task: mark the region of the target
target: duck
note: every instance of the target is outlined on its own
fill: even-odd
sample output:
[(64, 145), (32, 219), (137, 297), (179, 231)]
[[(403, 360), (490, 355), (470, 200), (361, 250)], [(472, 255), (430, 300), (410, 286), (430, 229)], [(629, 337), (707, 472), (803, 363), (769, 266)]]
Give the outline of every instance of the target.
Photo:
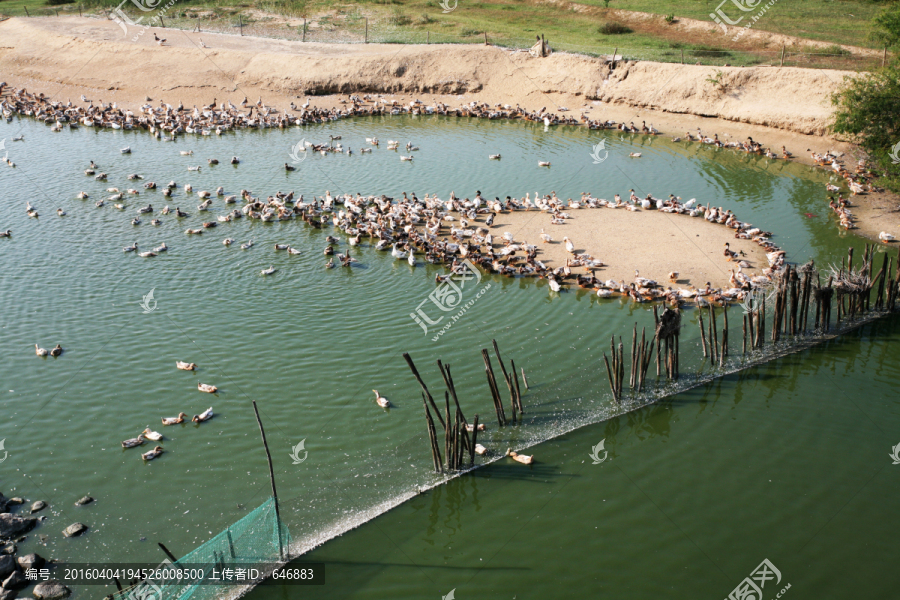
[(229, 163), (235, 165), (240, 163), (240, 159), (237, 157), (235, 156), (234, 155)]
[(60, 356), (63, 352), (63, 350), (59, 344), (57, 346), (50, 350), (50, 356), (56, 357)]
[(329, 269), (334, 268), (334, 261), (332, 257), (325, 265), (325, 268)]
[(135, 242), (130, 246), (128, 246), (123, 248), (123, 252), (131, 252), (136, 251), (138, 246), (136, 242)]
[(198, 423), (206, 421), (213, 417), (213, 410), (211, 406), (205, 411), (199, 415), (195, 415), (192, 419), (192, 422)]
[(131, 149), (130, 147), (126, 147), (119, 150), (123, 154), (129, 154), (131, 153)]
[(883, 232), (880, 232), (878, 236), (879, 240), (885, 243), (888, 243), (895, 240), (895, 236), (892, 235), (886, 232), (882, 231)]
[(387, 408), (391, 406), (390, 401), (386, 398), (380, 395), (377, 390), (373, 390), (376, 397), (375, 401), (379, 406), (383, 408)]
[(199, 383), (197, 387), (199, 391), (207, 393), (216, 393), (219, 389), (214, 385)]
[(301, 251), (290, 246), (287, 248), (287, 252), (292, 255), (297, 255), (301, 254)]
[(565, 247), (568, 253), (574, 253), (575, 248), (573, 243), (568, 237), (564, 237), (563, 240), (565, 243)]
[(501, 158), (501, 154), (492, 154), (488, 156), (490, 160), (500, 160)]
[(538, 165), (541, 167), (549, 167), (551, 166), (551, 162), (549, 161), (539, 161)]
[(548, 234), (544, 233), (544, 231), (542, 228), (540, 235), (541, 240), (545, 243), (549, 243), (552, 242), (552, 237)]
[(61, 208), (58, 208), (56, 212), (57, 212), (58, 216), (66, 216), (67, 213)]
[(46, 356), (50, 353), (44, 348), (39, 347), (38, 344), (35, 344), (35, 351), (37, 356), (44, 357)]
[(412, 161), (414, 157), (412, 155), (408, 156), (402, 156), (401, 154), (400, 159), (402, 161)]
[(148, 427), (140, 434), (147, 439), (153, 441), (159, 441), (164, 437), (159, 433), (152, 430)]
[(270, 275), (276, 272), (276, 270), (273, 266), (269, 265), (271, 266), (267, 269), (265, 269), (261, 270), (260, 274), (263, 275)]
[(399, 259), (407, 258), (408, 252), (400, 250), (401, 244), (398, 242), (393, 245), (391, 253), (394, 258)]
[(533, 455), (531, 456), (520, 454), (508, 448), (505, 455), (522, 464), (529, 465), (533, 463)]
[(252, 247), (253, 245), (253, 240), (251, 239), (246, 243), (242, 244), (241, 247), (242, 250), (246, 250)]
[(675, 271), (677, 272), (671, 272), (668, 274), (669, 280), (673, 282), (677, 281), (678, 275), (679, 277), (679, 272)]
[(295, 167), (290, 165), (289, 164), (285, 162), (284, 165), (284, 169), (287, 171), (294, 171), (295, 169)]
[(230, 246), (235, 240), (232, 238), (227, 238), (221, 243), (226, 246)]
[(630, 152), (629, 157), (636, 158), (640, 158), (642, 155), (642, 153), (631, 153)]
[(140, 435), (135, 438), (125, 440), (121, 442), (123, 448), (130, 448), (142, 445), (145, 441), (142, 435)]
[(185, 412), (180, 412), (177, 417), (162, 417), (162, 424), (166, 426), (184, 423), (184, 418), (188, 416)]
[(142, 454), (142, 459), (146, 461), (152, 460), (156, 458), (161, 455), (165, 451), (162, 447), (157, 445), (153, 450), (147, 452)]
[(11, 229), (10, 231), (9, 229), (4, 232), (0, 232), (0, 238), (7, 238), (11, 237)]
[(188, 362), (176, 361), (176, 366), (178, 370), (194, 371), (198, 365), (192, 362)]

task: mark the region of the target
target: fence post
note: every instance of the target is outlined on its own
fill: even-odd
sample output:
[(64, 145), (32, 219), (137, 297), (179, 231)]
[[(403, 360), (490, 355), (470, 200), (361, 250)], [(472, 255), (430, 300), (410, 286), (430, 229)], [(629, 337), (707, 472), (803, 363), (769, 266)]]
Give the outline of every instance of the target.
[(306, 20), (306, 19), (304, 16), (303, 22), (303, 26), (302, 41), (305, 42), (307, 25)]
[(82, 17), (82, 6), (79, 2), (79, 17)]
[(783, 67), (784, 60), (785, 54), (785, 45), (783, 44), (781, 56), (781, 62), (780, 67)]
[(165, 28), (164, 22), (162, 14), (159, 15), (161, 27), (164, 28)]
[(681, 63), (683, 66), (684, 62), (684, 52), (682, 47), (681, 52)]
[(428, 32), (426, 32), (426, 43), (429, 44), (430, 44), (430, 31)]
[(239, 13), (239, 19), (240, 33), (241, 37), (243, 35), (242, 30), (242, 17)]
[(365, 21), (365, 43), (368, 43), (368, 19), (366, 16)]
[(488, 45), (487, 34), (485, 30), (484, 32), (484, 44), (487, 45)]
[(886, 62), (886, 47), (885, 45), (883, 52), (882, 67), (884, 67)]
[(56, 16), (59, 17), (58, 10), (59, 9), (55, 9)]
[(30, 14), (28, 13), (27, 6), (23, 6), (24, 9), (26, 13), (27, 18), (28, 17), (30, 17)]
[(617, 52), (617, 47), (615, 47), (611, 62), (612, 66), (611, 68), (614, 70), (615, 69), (615, 65)]
[(270, 479), (273, 494), (276, 522), (276, 527), (278, 535), (279, 551), (279, 557), (284, 560), (283, 542), (281, 532), (281, 526), (279, 505), (275, 483), (273, 466), (263, 427), (258, 411), (257, 405), (255, 399), (252, 402), (256, 418), (260, 431), (268, 463)]

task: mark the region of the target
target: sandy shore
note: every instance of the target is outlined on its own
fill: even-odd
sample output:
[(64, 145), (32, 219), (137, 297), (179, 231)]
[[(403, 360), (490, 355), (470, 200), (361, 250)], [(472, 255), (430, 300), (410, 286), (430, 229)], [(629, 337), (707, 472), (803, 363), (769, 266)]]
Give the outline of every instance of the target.
[[(851, 73), (838, 71), (764, 67), (734, 68), (639, 62), (619, 63), (613, 70), (604, 59), (558, 53), (543, 59), (490, 46), (350, 44), (322, 44), (168, 29), (129, 27), (127, 37), (116, 23), (99, 19), (66, 17), (8, 20), (0, 24), (0, 78), (12, 86), (43, 93), (54, 99), (79, 101), (81, 95), (135, 110), (148, 99), (189, 106), (262, 97), (266, 103), (283, 109), (310, 96), (313, 106), (338, 107), (341, 94), (371, 92), (405, 103), (416, 97), (429, 104), (434, 100), (456, 106), (469, 101), (516, 104), (528, 109), (569, 107), (571, 115), (618, 121), (647, 121), (669, 136), (699, 129), (708, 135), (716, 133), (724, 139), (745, 139), (748, 135), (774, 149), (787, 146), (801, 162), (811, 163), (809, 150), (854, 153), (854, 147), (825, 136), (831, 111), (830, 96)], [(900, 213), (888, 212), (898, 205), (895, 195), (855, 197), (859, 232), (875, 238), (880, 230), (900, 236)], [(621, 218), (644, 222), (665, 228), (667, 216), (654, 213), (626, 213), (603, 209), (601, 222), (593, 223), (594, 216), (571, 239), (586, 240), (594, 227)], [(693, 283), (723, 276), (698, 255), (681, 265), (659, 266), (659, 271), (679, 270), (689, 274)], [(649, 269), (653, 259), (640, 253), (640, 234), (626, 246)], [(713, 233), (703, 254), (719, 257), (723, 242)], [(706, 80), (720, 70), (725, 89), (720, 92)], [(594, 255), (604, 260), (616, 247), (600, 245)], [(165, 47), (155, 44), (153, 34), (167, 40)], [(533, 232), (526, 226), (525, 233), (536, 240), (540, 227)], [(686, 236), (672, 229), (672, 239)], [(828, 209), (823, 189), (823, 215)], [(572, 230), (583, 225), (566, 224)], [(686, 263), (698, 265), (693, 272)]]

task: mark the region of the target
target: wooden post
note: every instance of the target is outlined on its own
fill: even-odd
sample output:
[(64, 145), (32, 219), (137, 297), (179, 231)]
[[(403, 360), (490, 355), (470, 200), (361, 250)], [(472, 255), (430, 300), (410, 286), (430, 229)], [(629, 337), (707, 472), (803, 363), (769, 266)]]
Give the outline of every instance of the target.
[(615, 68), (616, 59), (617, 51), (617, 47), (616, 47), (613, 54), (611, 64), (611, 70), (614, 70)]
[(886, 47), (884, 47), (883, 54), (882, 63), (882, 67), (884, 67), (886, 63)]
[[(520, 390), (518, 374), (515, 368), (514, 362), (511, 358), (511, 373), (514, 379), (518, 408), (520, 414), (524, 414), (524, 410), (521, 398), (521, 394)], [(524, 377), (524, 370), (523, 375)]]
[(27, 6), (23, 6), (24, 10), (25, 8), (26, 16), (29, 17), (30, 17), (30, 14), (28, 13)]
[(79, 17), (82, 17), (82, 6), (79, 2)]
[(702, 309), (698, 311), (698, 319), (701, 336), (701, 339), (704, 359), (707, 357), (707, 351), (706, 338), (705, 334), (703, 321), (702, 316)]
[(528, 385), (526, 376), (524, 370), (524, 368), (520, 368), (524, 385), (525, 385), (527, 391), (529, 389), (529, 385)]
[(273, 465), (264, 430), (258, 411), (257, 405), (255, 399), (252, 402), (256, 418), (261, 434), (268, 463), (270, 479), (274, 501), (276, 522), (276, 528), (278, 533), (279, 555), (280, 559), (284, 560), (284, 553), (281, 529), (281, 525), (279, 505), (274, 475)]
[[(618, 401), (618, 397), (614, 380), (613, 369), (610, 364), (609, 361), (604, 351), (603, 355), (607, 370), (610, 386), (615, 400)], [(613, 355), (613, 363), (615, 363), (615, 355)]]
[(304, 42), (305, 42), (307, 26), (306, 18), (304, 17), (303, 21), (302, 40)]
[(434, 423), (430, 412), (425, 394), (422, 393), (424, 409), (426, 413), (426, 420), (432, 452), (433, 462), (435, 472), (443, 472), (442, 460), (436, 437), (436, 433)]
[(242, 36), (243, 35), (242, 30), (243, 25), (242, 24), (242, 16), (243, 15), (239, 14), (239, 20), (240, 32), (240, 36)]
[(484, 33), (484, 44), (487, 45), (488, 45), (487, 34), (485, 30)]
[(442, 428), (446, 426), (434, 401), (424, 382), (420, 376), (409, 354), (404, 352), (403, 356), (411, 370), (414, 376), (419, 383), (427, 397), (439, 420), (442, 424)]
[(684, 62), (684, 51), (682, 47), (681, 52), (681, 63), (683, 66)]
[(783, 44), (781, 56), (781, 62), (780, 67), (783, 67), (785, 54), (785, 45)]
[(477, 437), (479, 419), (479, 415), (475, 413), (473, 424), (473, 432), (470, 449), (470, 464), (474, 465), (475, 450)]
[(365, 43), (368, 43), (368, 19), (366, 16), (365, 21)]
[(161, 15), (159, 16), (160, 20), (160, 23), (162, 28), (166, 28), (165, 27), (163, 19), (163, 16)]
[(430, 44), (430, 31), (429, 31), (427, 32), (426, 33), (426, 44)]
[(57, 17), (59, 17), (58, 10), (59, 9), (54, 9)]
[(169, 558), (174, 562), (177, 562), (178, 560), (168, 549), (162, 542), (158, 542), (158, 545), (163, 551), (167, 556)]

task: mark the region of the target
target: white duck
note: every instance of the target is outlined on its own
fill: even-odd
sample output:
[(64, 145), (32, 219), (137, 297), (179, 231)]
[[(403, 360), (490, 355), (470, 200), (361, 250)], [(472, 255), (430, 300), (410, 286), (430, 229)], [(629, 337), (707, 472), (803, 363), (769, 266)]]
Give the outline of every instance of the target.
[(192, 362), (188, 362), (176, 361), (176, 366), (179, 370), (194, 371), (197, 365)]
[(205, 411), (199, 415), (195, 415), (192, 419), (192, 422), (198, 423), (206, 421), (213, 417), (213, 410), (211, 406)]
[(373, 390), (376, 396), (376, 402), (379, 406), (383, 408), (387, 408), (391, 405), (389, 400), (385, 397), (381, 396), (377, 390)]
[(145, 438), (152, 441), (159, 441), (164, 437), (159, 433), (152, 430), (148, 427), (143, 431), (141, 435)]
[(198, 383), (198, 390), (202, 392), (209, 393), (213, 393), (217, 392), (218, 388), (216, 386), (208, 384)]

